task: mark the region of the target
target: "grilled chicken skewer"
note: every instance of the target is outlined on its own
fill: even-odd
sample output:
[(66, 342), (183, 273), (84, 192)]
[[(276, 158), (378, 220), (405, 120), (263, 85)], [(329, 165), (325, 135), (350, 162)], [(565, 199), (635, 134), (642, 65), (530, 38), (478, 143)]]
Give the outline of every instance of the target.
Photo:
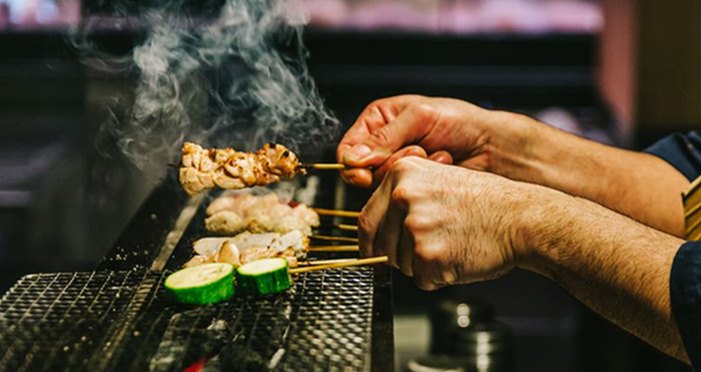
[(232, 148), (218, 149), (205, 149), (195, 143), (185, 142), (182, 147), (182, 153), (179, 177), (181, 185), (188, 194), (193, 195), (205, 190), (216, 186), (226, 189), (240, 189), (255, 186), (264, 186), (285, 179), (291, 178), (298, 174), (306, 174), (306, 169), (302, 167), (296, 154), (280, 144), (269, 143), (254, 153), (236, 151)]
[(232, 237), (207, 237), (199, 239), (192, 244), (196, 255), (186, 263), (184, 267), (190, 267), (212, 262), (227, 263), (237, 267), (245, 263), (267, 258), (281, 257), (287, 259), (291, 267), (296, 267), (298, 259), (305, 257), (309, 249), (309, 240), (301, 231), (293, 231), (285, 234), (273, 233), (265, 233), (253, 234), (249, 232), (245, 232)]
[(263, 233), (253, 234), (249, 232), (245, 232), (232, 237), (207, 237), (196, 240), (192, 245), (196, 255), (186, 263), (184, 267), (191, 267), (213, 262), (226, 263), (238, 267), (242, 264), (262, 259), (279, 257), (286, 259), (291, 267), (296, 267), (299, 260), (305, 257), (308, 252), (358, 252), (358, 246), (327, 246), (309, 247), (309, 238), (299, 231), (293, 231), (285, 234), (273, 233)]
[(232, 148), (218, 149), (206, 149), (196, 144), (189, 142), (185, 142), (182, 147), (182, 154), (179, 175), (181, 185), (189, 195), (193, 195), (203, 190), (217, 186), (226, 189), (239, 189), (255, 186), (264, 186), (284, 179), (288, 179), (300, 174), (307, 175), (307, 169), (328, 170), (341, 170), (346, 169), (346, 165), (339, 163), (314, 163), (306, 164), (300, 163), (298, 156), (283, 145), (271, 143), (265, 145), (255, 153), (236, 151)]
[(205, 225), (208, 232), (225, 235), (234, 235), (246, 231), (257, 233), (268, 232), (286, 233), (295, 230), (300, 230), (306, 235), (312, 235), (312, 228), (319, 226), (319, 216), (304, 204), (297, 204), (293, 207), (288, 203), (278, 198), (277, 194), (255, 195), (240, 191), (226, 191), (208, 205), (206, 211), (207, 215)]

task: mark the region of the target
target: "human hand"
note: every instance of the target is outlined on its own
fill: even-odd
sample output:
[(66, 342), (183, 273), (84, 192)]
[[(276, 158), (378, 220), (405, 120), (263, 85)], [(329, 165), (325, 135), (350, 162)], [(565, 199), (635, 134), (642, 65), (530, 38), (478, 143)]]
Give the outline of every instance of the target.
[(414, 157), (408, 157), (397, 160), (363, 209), (358, 221), (361, 253), (366, 256), (388, 255), (391, 265), (400, 269), (404, 274), (415, 277), (418, 286), (429, 291), (446, 285), (480, 281), (498, 277), (512, 269), (519, 258), (525, 255), (526, 248), (521, 237), (521, 220), (530, 213), (528, 202), (540, 187), (512, 181), (496, 175), (440, 164), (436, 162)]
[(486, 170), (488, 165), (488, 147), (492, 133), (506, 134), (502, 128), (503, 120), (499, 112), (490, 111), (457, 99), (435, 98), (413, 95), (402, 95), (378, 100), (368, 105), (342, 139), (337, 149), (337, 160), (346, 164), (352, 168), (341, 173), (345, 180), (357, 186), (368, 187), (381, 181), (385, 174), (398, 159), (408, 156), (427, 157), (432, 160), (447, 164), (455, 164), (474, 169)]
[(361, 253), (366, 256), (388, 255), (390, 263), (407, 275), (414, 276), (418, 287), (430, 290), (453, 284), (463, 284), (496, 278), (516, 267), (536, 272), (555, 281), (596, 312), (654, 346), (684, 361), (689, 361), (672, 312), (670, 297), (670, 271), (683, 241), (626, 217), (593, 202), (538, 185), (514, 181), (495, 174), (470, 170), (415, 157), (406, 157), (396, 161), (363, 209), (358, 221)]
[(685, 176), (667, 162), (653, 155), (613, 148), (558, 130), (519, 113), (486, 110), (461, 100), (408, 95), (379, 99), (366, 107), (342, 139), (337, 149), (337, 160), (349, 166), (341, 174), (345, 181), (356, 186), (367, 187), (379, 184), (387, 172), (397, 160), (407, 156), (419, 156), (440, 162), (493, 173), (518, 181), (541, 185), (571, 195), (585, 198), (624, 214), (645, 224), (680, 237), (685, 235), (679, 194), (688, 188), (689, 182)]

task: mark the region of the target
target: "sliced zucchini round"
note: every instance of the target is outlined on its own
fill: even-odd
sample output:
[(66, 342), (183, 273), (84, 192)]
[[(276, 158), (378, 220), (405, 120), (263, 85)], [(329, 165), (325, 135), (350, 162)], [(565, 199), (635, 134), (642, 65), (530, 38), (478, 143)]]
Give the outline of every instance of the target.
[(180, 270), (168, 276), (165, 281), (164, 286), (173, 296), (178, 302), (189, 304), (196, 304), (201, 305), (217, 303), (228, 299), (232, 297), (234, 293), (234, 285), (233, 281), (234, 269), (232, 265), (225, 263), (207, 263), (201, 265)]
[(237, 270), (237, 280), (238, 288), (243, 294), (258, 295), (264, 295), (283, 292), (292, 286), (288, 268), (288, 261), (283, 258), (271, 258), (254, 261), (240, 266)]

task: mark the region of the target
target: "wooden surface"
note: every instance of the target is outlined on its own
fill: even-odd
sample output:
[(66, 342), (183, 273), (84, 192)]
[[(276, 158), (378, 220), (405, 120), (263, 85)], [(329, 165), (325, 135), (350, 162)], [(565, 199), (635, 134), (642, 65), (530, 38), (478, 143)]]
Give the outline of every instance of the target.
[(637, 100), (637, 120), (641, 131), (656, 131), (660, 129), (684, 129), (701, 128), (701, 21), (701, 1), (683, 1), (667, 2), (644, 0), (639, 2), (639, 58)]
[(650, 138), (674, 131), (683, 131), (701, 127), (701, 45), (701, 1), (664, 2), (649, 0), (604, 0), (603, 5), (605, 17), (605, 25), (600, 44), (599, 80), (602, 93), (623, 123), (623, 132), (628, 135), (637, 132), (638, 137)]

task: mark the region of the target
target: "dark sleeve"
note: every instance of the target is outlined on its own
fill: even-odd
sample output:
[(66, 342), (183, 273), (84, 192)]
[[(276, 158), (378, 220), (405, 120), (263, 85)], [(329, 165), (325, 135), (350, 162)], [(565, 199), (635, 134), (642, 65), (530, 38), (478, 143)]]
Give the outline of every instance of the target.
[(670, 279), (670, 291), (672, 311), (680, 332), (686, 351), (695, 370), (701, 371), (701, 242), (693, 241), (683, 244), (675, 256), (672, 267)]
[(701, 131), (692, 131), (685, 134), (678, 133), (665, 137), (648, 148), (645, 151), (661, 158), (669, 163), (685, 176), (691, 182), (701, 175)]

